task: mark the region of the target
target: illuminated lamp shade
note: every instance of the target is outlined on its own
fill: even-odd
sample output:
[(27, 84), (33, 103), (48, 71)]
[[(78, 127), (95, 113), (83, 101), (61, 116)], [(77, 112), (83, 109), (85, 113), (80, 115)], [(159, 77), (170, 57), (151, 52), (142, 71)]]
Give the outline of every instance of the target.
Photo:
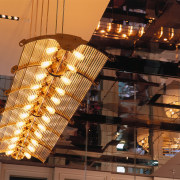
[(40, 124), (38, 124), (38, 128), (42, 131), (46, 131), (46, 127)]
[(52, 97), (51, 96), (51, 100), (57, 105), (61, 104), (60, 103), (60, 100), (58, 98)]
[(18, 127), (22, 127), (25, 123), (26, 122), (18, 122), (17, 125)]
[(31, 152), (35, 152), (35, 148), (30, 145), (27, 146), (27, 147)]
[(43, 122), (44, 120), (47, 124), (48, 123), (50, 122), (50, 118), (44, 115), (42, 116)]
[(14, 133), (15, 135), (19, 135), (21, 132), (21, 130), (18, 130), (14, 131)]
[(38, 139), (41, 139), (42, 138), (42, 134), (40, 133), (36, 130), (34, 133)]
[(14, 144), (12, 144), (8, 146), (9, 149), (13, 149), (17, 146)]
[(46, 107), (47, 111), (51, 114), (54, 114), (55, 113), (55, 109), (49, 106)]
[(46, 51), (47, 54), (51, 54), (56, 52), (57, 50), (58, 52), (58, 48), (56, 47), (49, 47), (51, 48), (47, 48)]
[(29, 110), (34, 106), (31, 104), (24, 106), (24, 110)]
[(15, 142), (19, 140), (19, 137), (15, 137), (10, 140), (13, 142)]
[(20, 118), (23, 119), (27, 118), (29, 115), (28, 113), (22, 113), (21, 115), (20, 113)]
[(71, 80), (66, 77), (62, 76), (61, 78), (65, 85), (70, 85), (71, 81)]
[(33, 90), (36, 90), (42, 87), (40, 86), (42, 85), (34, 85), (30, 88)]
[(52, 61), (44, 61), (46, 62), (42, 62), (41, 65), (42, 68), (46, 68), (50, 66), (52, 63)]
[[(0, 134), (2, 134), (2, 140), (0, 144), (0, 151), (6, 153), (10, 144), (6, 143), (8, 138), (10, 137), (9, 142), (19, 147), (21, 137), (24, 137), (27, 141), (28, 145), (20, 148), (21, 149), (15, 147), (11, 157), (16, 159), (13, 153), (22, 155), (17, 158), (22, 160), (25, 156), (29, 158), (31, 156), (24, 154), (26, 152), (43, 162), (45, 162), (47, 158), (56, 144), (63, 131), (68, 124), (69, 120), (72, 118), (78, 107), (106, 62), (109, 58), (92, 47), (82, 44), (80, 44), (68, 50), (63, 49), (47, 50), (47, 46), (56, 47), (64, 47), (59, 38), (59, 42), (53, 38), (39, 39), (43, 37), (40, 37), (30, 42), (28, 41), (24, 46), (23, 51), (18, 65), (18, 69), (15, 74), (12, 84), (11, 91), (16, 93), (9, 93), (8, 99), (2, 117), (0, 124)], [(28, 127), (32, 127), (29, 133), (25, 133), (26, 129), (21, 122), (26, 122)], [(57, 63), (52, 63), (52, 65), (48, 66), (51, 63), (44, 63), (42, 62), (55, 61), (57, 60)], [(43, 88), (31, 88), (36, 85), (39, 85)], [(81, 72), (79, 73), (70, 73), (73, 71)], [(67, 77), (67, 82), (62, 80)], [(18, 136), (19, 140), (13, 138)], [(72, 65), (69, 68), (65, 65)], [(44, 69), (47, 65), (49, 69)], [(33, 105), (31, 108), (27, 105)], [(20, 126), (16, 125), (20, 122)], [(71, 85), (67, 86), (68, 85), (70, 81)], [(56, 97), (58, 101), (54, 99)], [(60, 104), (57, 107), (56, 104)], [(7, 119), (9, 120), (7, 125)]]
[(37, 95), (30, 95), (29, 97), (28, 95), (28, 100), (31, 101), (35, 100), (37, 97)]
[(73, 53), (75, 57), (79, 60), (82, 60), (86, 57), (84, 55), (77, 51), (74, 51)]
[(31, 138), (31, 143), (35, 146), (39, 145), (38, 144), (38, 142), (36, 140), (32, 139)]
[(61, 96), (65, 95), (65, 91), (63, 89), (59, 88), (55, 88), (55, 89)]
[(48, 74), (43, 73), (45, 74), (40, 74), (36, 75), (36, 80), (39, 81), (44, 79), (47, 75)]
[(77, 70), (74, 66), (67, 64), (68, 69), (72, 72), (75, 73), (77, 72)]
[(30, 160), (31, 156), (29, 153), (25, 152), (24, 154), (28, 160), (29, 158)]
[(12, 150), (8, 151), (6, 151), (6, 155), (8, 156), (12, 154), (14, 151)]

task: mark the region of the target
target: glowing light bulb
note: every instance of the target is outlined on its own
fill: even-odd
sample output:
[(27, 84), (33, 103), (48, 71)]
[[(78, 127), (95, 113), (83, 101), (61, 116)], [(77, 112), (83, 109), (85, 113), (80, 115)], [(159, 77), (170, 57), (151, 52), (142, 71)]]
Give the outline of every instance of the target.
[(42, 138), (42, 134), (40, 133), (36, 130), (34, 133), (37, 137), (37, 138), (41, 139)]
[(18, 20), (19, 18), (15, 16), (14, 15), (14, 20)]
[(28, 96), (28, 101), (32, 101), (37, 98), (37, 95), (32, 95)]
[(55, 89), (61, 96), (65, 95), (65, 91), (63, 89), (59, 88), (55, 88)]
[(51, 122), (50, 121), (50, 118), (44, 115), (43, 114), (42, 119), (47, 123)]
[(26, 122), (19, 122), (16, 124), (18, 127), (22, 127), (25, 123)]
[(172, 112), (172, 109), (169, 110)]
[(79, 60), (83, 60), (84, 59), (84, 55), (80, 53), (77, 51), (73, 51), (74, 56)]
[(171, 113), (174, 114), (174, 112)]
[(42, 131), (46, 131), (46, 127), (40, 124), (38, 124), (38, 128)]
[(36, 75), (36, 80), (39, 81), (43, 79), (48, 75), (44, 73), (42, 74), (40, 74)]
[(51, 54), (59, 50), (58, 49), (57, 47), (50, 47), (52, 48), (47, 48), (46, 51), (47, 54)]
[(30, 88), (33, 90), (36, 90), (42, 87), (41, 85), (34, 85)]
[(7, 18), (11, 20), (13, 18), (11, 16), (7, 16), (9, 17)]
[(29, 153), (25, 152), (24, 154), (28, 160), (29, 158), (30, 160), (31, 156)]
[(44, 61), (46, 62), (42, 62), (41, 65), (42, 68), (46, 68), (52, 64), (52, 61)]
[(55, 109), (49, 106), (46, 107), (46, 108), (50, 114), (54, 114), (55, 113)]
[(38, 144), (38, 142), (36, 140), (32, 139), (31, 138), (31, 143), (35, 146), (39, 145)]
[(13, 152), (13, 150), (9, 150), (11, 151), (6, 151), (6, 154), (7, 156), (12, 154)]
[(122, 34), (122, 37), (125, 38), (128, 36), (126, 34)]
[(10, 140), (13, 142), (15, 142), (19, 140), (19, 137), (15, 137)]
[(4, 15), (2, 15), (2, 18), (6, 18), (6, 16)]
[(104, 33), (105, 33), (105, 30), (102, 30), (99, 32)]
[(61, 78), (65, 85), (70, 85), (71, 81), (71, 80), (63, 76)]
[(21, 130), (17, 130), (13, 133), (16, 135), (20, 134), (21, 132)]
[(7, 147), (10, 149), (12, 149), (16, 147), (16, 145), (14, 144), (12, 144)]
[(20, 118), (23, 119), (27, 118), (29, 115), (28, 113), (22, 113), (21, 115), (20, 113)]
[(35, 152), (35, 148), (30, 145), (27, 146), (27, 147), (31, 152)]
[(68, 69), (72, 72), (75, 73), (77, 72), (77, 70), (74, 66), (67, 64)]
[(22, 109), (26, 110), (30, 110), (33, 106), (34, 105), (30, 104), (23, 107), (25, 108)]
[(51, 100), (57, 105), (61, 104), (60, 103), (60, 100), (58, 98), (52, 97), (51, 96)]

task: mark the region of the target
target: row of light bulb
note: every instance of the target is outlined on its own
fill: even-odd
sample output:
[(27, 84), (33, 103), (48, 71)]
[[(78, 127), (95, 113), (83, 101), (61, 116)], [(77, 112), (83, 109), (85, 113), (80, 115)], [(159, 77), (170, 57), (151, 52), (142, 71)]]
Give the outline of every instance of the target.
[[(103, 29), (100, 30), (100, 21), (96, 29), (96, 31), (101, 30), (99, 32), (103, 34), (104, 33), (107, 31), (108, 32), (112, 31), (112, 23), (108, 23), (107, 26), (106, 31)], [(122, 38), (127, 38), (127, 35), (128, 34), (128, 36), (131, 36), (133, 32), (133, 26), (128, 26), (128, 32), (127, 34), (123, 34), (122, 33)], [(122, 32), (123, 30), (123, 26), (121, 24), (117, 24), (116, 33), (118, 33), (118, 34)], [(138, 36), (141, 37), (144, 33), (144, 27), (140, 27), (139, 31), (138, 32)]]
[[(35, 100), (38, 96), (39, 95), (36, 94), (28, 96), (28, 100), (30, 103), (26, 105), (22, 108), (26, 111), (28, 111), (32, 109), (34, 105), (32, 103), (31, 105), (31, 102)], [(39, 139), (43, 138), (42, 137), (42, 134), (38, 131), (46, 131), (46, 127), (41, 124), (39, 124), (38, 123), (37, 128), (34, 132), (35, 136)], [(15, 143), (8, 146), (8, 148), (9, 149), (6, 153), (6, 155), (10, 155), (15, 151), (13, 150), (16, 146), (15, 141), (16, 143), (19, 139), (19, 137), (15, 137), (10, 140)], [(23, 121), (21, 121), (16, 124), (18, 128), (21, 128), (21, 130), (19, 129), (14, 132), (14, 133), (16, 136), (21, 134), (22, 132), (22, 127), (26, 125), (27, 124)], [(74, 51), (73, 54), (78, 60), (82, 60), (84, 59), (84, 55), (76, 51)], [(73, 73), (77, 73), (77, 69), (73, 66), (69, 64), (66, 64), (67, 69)], [(43, 68), (47, 68), (54, 62), (50, 61), (46, 61), (41, 63), (41, 67)], [(61, 80), (63, 81), (65, 85), (70, 85), (71, 81), (71, 80), (64, 76), (61, 76)], [(36, 75), (36, 80), (39, 81), (40, 81), (47, 77), (47, 74), (43, 73), (45, 74), (40, 74)], [(47, 54), (51, 54), (57, 51), (58, 49), (55, 47), (51, 47), (53, 48), (47, 48), (46, 52)], [(65, 91), (63, 89), (56, 87), (55, 89), (57, 93), (61, 95), (61, 96), (65, 95)], [(29, 112), (25, 112), (25, 113), (20, 114), (20, 118), (23, 120), (29, 117), (30, 113)], [(55, 109), (49, 106), (46, 106), (46, 110), (51, 114), (53, 114), (55, 113)], [(60, 104), (60, 100), (57, 98), (53, 96), (52, 95), (51, 99), (56, 105)], [(43, 87), (41, 86), (43, 85), (36, 84), (31, 87), (32, 90), (37, 90)], [(44, 115), (41, 116), (41, 117), (44, 122), (48, 123), (50, 122), (50, 118)], [(30, 144), (26, 147), (32, 152), (36, 151), (35, 150), (35, 148), (31, 145)], [(35, 146), (39, 145), (38, 144), (38, 142), (36, 140), (32, 139), (29, 141)], [(31, 158), (31, 155), (29, 153), (25, 152), (24, 151), (24, 155), (29, 159)]]
[(2, 14), (1, 16), (0, 14), (0, 18), (5, 19), (14, 20), (18, 21), (19, 19), (19, 17), (15, 16), (11, 16)]

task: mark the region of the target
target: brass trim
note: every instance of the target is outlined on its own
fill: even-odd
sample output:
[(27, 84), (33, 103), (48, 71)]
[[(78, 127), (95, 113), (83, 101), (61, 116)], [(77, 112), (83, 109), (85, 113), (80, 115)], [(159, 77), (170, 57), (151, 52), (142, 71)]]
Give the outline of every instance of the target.
[(30, 42), (31, 42), (43, 39), (55, 39), (60, 45), (64, 50), (71, 51), (75, 49), (80, 45), (83, 44), (87, 44), (88, 42), (84, 40), (80, 37), (72, 35), (66, 34), (56, 34), (54, 35), (46, 35), (35, 37), (28, 39), (24, 39), (19, 42), (19, 46), (21, 46), (21, 47)]

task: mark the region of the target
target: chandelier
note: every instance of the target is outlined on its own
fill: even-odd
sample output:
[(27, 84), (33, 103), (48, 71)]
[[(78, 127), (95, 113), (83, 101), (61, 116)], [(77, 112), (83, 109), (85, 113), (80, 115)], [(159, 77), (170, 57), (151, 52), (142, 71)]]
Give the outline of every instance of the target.
[(19, 160), (25, 158), (30, 159), (32, 156), (44, 162), (57, 142), (60, 136), (75, 112), (107, 60), (107, 56), (95, 49), (87, 45), (85, 41), (75, 36), (57, 34), (55, 35), (43, 36), (21, 41), (20, 45), (24, 47), (18, 66), (14, 66), (12, 69), (15, 75), (11, 89), (8, 95), (8, 99), (4, 110), (2, 119), (0, 123), (0, 137), (1, 141), (0, 146), (0, 152)]

